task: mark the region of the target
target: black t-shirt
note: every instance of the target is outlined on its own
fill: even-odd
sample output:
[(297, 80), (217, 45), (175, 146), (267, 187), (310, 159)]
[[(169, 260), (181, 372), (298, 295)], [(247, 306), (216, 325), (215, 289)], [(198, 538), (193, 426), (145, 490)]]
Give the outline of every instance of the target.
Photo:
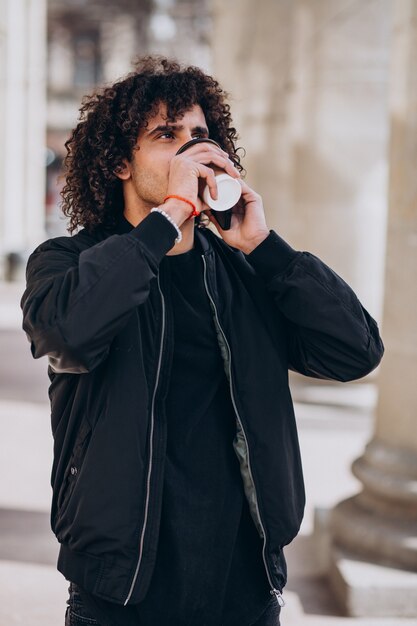
[[(112, 606), (110, 613), (115, 624), (126, 625), (125, 616), (136, 611), (134, 623), (139, 626), (249, 626), (262, 614), (271, 598), (262, 556), (263, 543), (254, 525), (244, 493), (238, 460), (233, 447), (236, 430), (236, 420), (222, 358), (218, 344), (209, 300), (204, 287), (203, 266), (199, 248), (195, 247), (190, 251), (177, 255), (166, 256), (162, 262), (170, 264), (174, 328), (174, 348), (171, 378), (166, 401), (167, 421), (167, 441), (161, 523), (155, 568), (147, 595), (139, 605), (124, 607)], [(99, 600), (100, 607), (105, 610), (107, 602)]]

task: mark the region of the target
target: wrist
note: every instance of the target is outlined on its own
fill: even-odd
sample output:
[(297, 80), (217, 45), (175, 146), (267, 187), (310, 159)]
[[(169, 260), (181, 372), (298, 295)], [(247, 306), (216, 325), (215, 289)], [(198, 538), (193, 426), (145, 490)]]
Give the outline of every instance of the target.
[(269, 230), (265, 230), (258, 233), (249, 240), (244, 243), (241, 247), (242, 252), (246, 255), (248, 255), (269, 236), (270, 232)]
[(180, 227), (188, 218), (192, 210), (190, 206), (183, 202), (173, 198), (169, 198), (162, 203), (157, 206), (164, 210), (174, 221)]

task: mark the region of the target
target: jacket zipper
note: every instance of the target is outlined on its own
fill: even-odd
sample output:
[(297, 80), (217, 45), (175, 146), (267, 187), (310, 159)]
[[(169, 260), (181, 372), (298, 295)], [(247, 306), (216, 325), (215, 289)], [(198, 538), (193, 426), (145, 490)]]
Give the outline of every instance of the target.
[(229, 368), (229, 384), (231, 397), (235, 413), (244, 436), (248, 457), (248, 468), (256, 498), (256, 508), (260, 524), (263, 531), (264, 543), (262, 553), (263, 560), (268, 580), (271, 588), (270, 590), (270, 594), (275, 596), (280, 607), (286, 606), (281, 590), (275, 588), (272, 582), (265, 556), (266, 542), (266, 532), (259, 511), (257, 495), (250, 464), (249, 446), (245, 431), (236, 404), (233, 390), (231, 360), (231, 350), (225, 334), (219, 320), (217, 308), (208, 288), (207, 275), (207, 266), (205, 257), (203, 254), (202, 256), (204, 267), (204, 282), (206, 291), (214, 310), (216, 323), (222, 335), (226, 345), (229, 357), (228, 370)]
[(157, 280), (158, 288), (161, 296), (162, 312), (162, 323), (161, 338), (157, 370), (151, 405), (151, 419), (150, 442), (150, 456), (148, 470), (144, 520), (140, 539), (139, 554), (138, 561), (132, 583), (127, 597), (124, 603), (125, 606), (131, 597), (138, 575), (143, 553), (144, 540), (148, 518), (148, 513), (150, 494), (150, 485), (152, 470), (153, 439), (154, 425), (154, 414), (155, 400), (159, 379), (161, 367), (163, 350), (163, 346), (165, 331), (165, 300), (160, 286), (159, 275), (158, 273)]

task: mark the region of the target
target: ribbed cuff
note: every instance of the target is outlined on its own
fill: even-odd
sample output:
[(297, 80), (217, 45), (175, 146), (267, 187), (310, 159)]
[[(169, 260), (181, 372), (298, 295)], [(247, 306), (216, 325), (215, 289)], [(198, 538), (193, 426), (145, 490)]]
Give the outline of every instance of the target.
[(153, 212), (144, 218), (137, 227), (136, 227), (127, 235), (140, 240), (141, 244), (145, 247), (155, 260), (159, 264), (168, 251), (174, 246), (177, 232), (174, 226), (161, 214), (157, 212)]
[(295, 250), (274, 231), (270, 229), (270, 233), (246, 258), (258, 273), (268, 280), (285, 269), (291, 261), (295, 259), (301, 253)]

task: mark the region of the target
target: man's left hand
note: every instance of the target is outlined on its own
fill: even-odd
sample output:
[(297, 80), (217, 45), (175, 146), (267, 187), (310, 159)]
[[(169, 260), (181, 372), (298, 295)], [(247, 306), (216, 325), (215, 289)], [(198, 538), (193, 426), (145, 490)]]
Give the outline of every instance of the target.
[(269, 230), (266, 223), (262, 200), (261, 196), (254, 191), (243, 181), (239, 179), (242, 189), (242, 194), (237, 205), (233, 208), (233, 212), (231, 222), (231, 226), (229, 230), (223, 230), (220, 226), (210, 210), (206, 211), (211, 223), (213, 223), (221, 236), (226, 243), (231, 246), (241, 250), (243, 253), (248, 254), (254, 250), (269, 234)]

